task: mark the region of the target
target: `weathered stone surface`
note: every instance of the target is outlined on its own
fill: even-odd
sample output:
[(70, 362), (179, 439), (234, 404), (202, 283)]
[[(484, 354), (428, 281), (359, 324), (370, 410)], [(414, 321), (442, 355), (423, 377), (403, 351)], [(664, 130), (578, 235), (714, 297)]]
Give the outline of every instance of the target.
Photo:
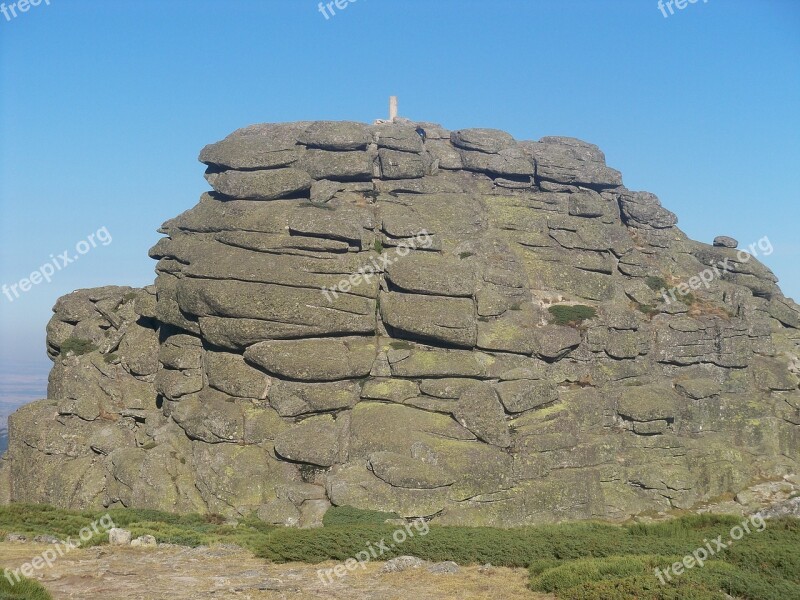
[(155, 388), (158, 393), (172, 400), (176, 400), (183, 396), (197, 392), (203, 389), (203, 375), (201, 369), (183, 370), (162, 369), (157, 374), (155, 380)]
[(767, 392), (776, 391), (793, 391), (798, 390), (799, 378), (774, 361), (760, 357), (752, 359), (750, 364), (750, 368), (753, 374), (755, 386), (759, 389)]
[(450, 485), (454, 483), (456, 478), (435, 465), (431, 465), (411, 457), (389, 452), (377, 452), (369, 455), (369, 468), (377, 477), (395, 487), (415, 489), (431, 489)]
[(461, 394), (454, 412), (454, 417), (465, 427), (471, 431), (480, 439), (488, 443), (502, 447), (508, 447), (511, 443), (511, 438), (505, 418), (504, 412), (497, 395), (492, 387), (484, 383), (479, 383), (467, 389)]
[(176, 370), (180, 370), (201, 369), (203, 360), (203, 350), (200, 338), (188, 335), (177, 334), (171, 336), (164, 341), (159, 349), (158, 360), (164, 368)]
[(392, 376), (401, 377), (481, 377), (486, 375), (486, 367), (478, 356), (468, 351), (450, 350), (452, 351), (421, 349), (389, 351), (388, 356)]
[(270, 377), (248, 365), (242, 356), (237, 354), (208, 351), (205, 355), (205, 370), (210, 386), (229, 395), (243, 398), (266, 399), (273, 381)]
[(389, 179), (410, 179), (423, 177), (426, 173), (426, 167), (425, 162), (422, 157), (418, 154), (387, 149), (382, 149), (378, 152), (381, 168), (381, 173), (384, 178)]
[(475, 128), (455, 131), (451, 133), (450, 140), (456, 147), (471, 150), (495, 154), (505, 149), (513, 147), (514, 143), (514, 138), (507, 133), (499, 130)]
[(119, 344), (118, 353), (123, 357), (125, 369), (135, 376), (147, 376), (155, 374), (158, 370), (159, 342), (156, 330), (146, 327), (131, 327), (124, 334)]
[(617, 406), (617, 411), (622, 417), (641, 422), (664, 420), (670, 421), (675, 419), (680, 403), (680, 399), (669, 386), (636, 386), (625, 388), (621, 391)]
[(721, 392), (723, 386), (718, 382), (710, 378), (693, 378), (691, 379), (682, 379), (675, 382), (676, 391), (677, 390), (696, 400), (700, 400), (713, 397)]
[(398, 337), (430, 341), (463, 347), (475, 347), (477, 333), (473, 302), (469, 299), (453, 298), (411, 294), (390, 293), (382, 295), (380, 309), (384, 324), (395, 332)]
[(651, 227), (657, 229), (662, 229), (674, 226), (677, 222), (677, 216), (662, 207), (660, 202), (655, 195), (647, 192), (636, 192), (620, 194), (620, 207), (624, 222), (632, 227)]
[(601, 217), (607, 214), (609, 210), (607, 203), (599, 194), (586, 190), (578, 193), (570, 194), (569, 201), (569, 215), (587, 218), (594, 218)]
[[(325, 294), (320, 290), (310, 290), (296, 287), (235, 281), (187, 279), (178, 282), (176, 299), (184, 313), (198, 317), (261, 321), (262, 329), (267, 336), (276, 339), (317, 335), (369, 333), (374, 330), (375, 314), (375, 301), (352, 294)], [(216, 320), (216, 329), (221, 329), (222, 323)], [(201, 331), (207, 322), (200, 320)]]
[(235, 443), (242, 442), (244, 438), (244, 413), (242, 405), (236, 403), (230, 398), (213, 390), (205, 390), (199, 394), (183, 397), (172, 412), (172, 417), (175, 421), (186, 433), (191, 440), (200, 440), (207, 443)]
[(311, 123), (298, 137), (299, 142), (310, 147), (341, 151), (364, 148), (373, 140), (368, 127), (360, 123), (352, 122), (323, 121)]
[(424, 145), (421, 137), (417, 132), (415, 126), (392, 123), (385, 123), (373, 127), (372, 131), (374, 139), (379, 148), (388, 148), (394, 150), (419, 153), (423, 151)]
[(458, 170), (463, 168), (463, 164), (460, 152), (449, 143), (439, 140), (430, 140), (426, 145), (428, 150), (433, 158), (437, 161), (441, 169)]
[(364, 384), (360, 394), (362, 398), (376, 400), (382, 400), (401, 403), (408, 399), (418, 396), (420, 392), (420, 388), (414, 381), (388, 378), (390, 379), (371, 379)]
[[(346, 505), (458, 525), (516, 526), (570, 519), (627, 519), (648, 511), (688, 510), (715, 497), (739, 493), (752, 482), (796, 472), (800, 461), (800, 361), (797, 350), (800, 307), (782, 295), (771, 269), (727, 239), (711, 245), (691, 241), (676, 227), (677, 219), (650, 193), (628, 191), (597, 147), (567, 137), (519, 143), (506, 133), (479, 128), (450, 132), (434, 124), (401, 120), (373, 125), (328, 122), (254, 125), (202, 150), (215, 191), (203, 194), (198, 205), (164, 224), (150, 256), (158, 261), (155, 285), (142, 289), (112, 286), (75, 292), (59, 299), (47, 329), (47, 353), (54, 362), (46, 399), (21, 408), (9, 421), (9, 450), (0, 461), (0, 502), (26, 502), (95, 510), (119, 506), (258, 517), (271, 524), (316, 528), (331, 505)], [(588, 306), (591, 319), (562, 314)], [(699, 276), (706, 271), (715, 275), (706, 287)]]
[(410, 569), (417, 569), (426, 565), (425, 561), (416, 557), (410, 556), (401, 556), (390, 560), (382, 567), (381, 572), (386, 573), (404, 572)]
[(156, 547), (158, 543), (156, 538), (151, 535), (144, 535), (136, 538), (131, 541), (131, 546), (135, 547), (139, 547), (152, 548)]
[(497, 390), (502, 404), (509, 413), (520, 413), (555, 402), (558, 398), (558, 394), (554, 384), (548, 381), (522, 380), (506, 381), (497, 384)]
[(372, 166), (372, 159), (367, 152), (332, 152), (320, 150), (309, 150), (298, 163), (298, 167), (302, 169), (316, 180), (327, 179), (339, 181), (363, 181), (371, 179), (373, 171)]
[(297, 160), (302, 154), (303, 147), (297, 144), (297, 136), (309, 124), (299, 123), (265, 124), (255, 125), (238, 130), (219, 142), (206, 146), (200, 154), (200, 161), (206, 164), (233, 169), (267, 169), (288, 166)]
[(604, 154), (596, 146), (573, 138), (561, 137), (546, 137), (537, 142), (523, 142), (522, 145), (536, 162), (537, 178), (572, 185), (582, 185), (597, 189), (620, 186), (622, 182), (620, 173), (606, 166)]
[[(249, 515), (254, 512), (260, 512), (262, 507), (276, 497), (276, 490), (288, 480), (299, 480), (295, 466), (277, 460), (270, 455), (267, 449), (252, 445), (241, 446), (233, 444), (206, 444), (199, 442), (192, 442), (192, 457), (196, 472), (196, 486), (204, 503), (216, 514), (228, 514), (235, 517)], [(267, 521), (271, 521), (270, 514), (261, 512)]]
[(575, 329), (571, 327), (552, 325), (548, 325), (535, 331), (535, 354), (540, 357), (546, 360), (553, 360), (561, 358), (579, 346), (581, 342), (581, 337), (579, 332)]
[(306, 414), (325, 412), (342, 409), (351, 408), (359, 401), (360, 386), (353, 382), (313, 383), (301, 383), (285, 381), (276, 381), (269, 391), (269, 402), (282, 417), (294, 417)]
[(367, 338), (354, 338), (330, 338), (263, 342), (250, 347), (245, 353), (245, 359), (262, 368), (268, 373), (287, 379), (306, 381), (332, 381), (356, 378), (368, 375), (376, 356), (374, 341)]
[(716, 236), (713, 241), (713, 245), (717, 247), (737, 248), (738, 244), (737, 240), (731, 237), (727, 236)]
[[(517, 177), (534, 176), (534, 166), (521, 149), (514, 148), (502, 150), (495, 154), (487, 154), (482, 152), (462, 151), (461, 154), (463, 166), (467, 170), (487, 173), (493, 175)], [(529, 179), (525, 184), (530, 187)]]
[(207, 179), (214, 189), (221, 194), (233, 198), (259, 200), (273, 200), (302, 194), (311, 188), (312, 181), (307, 172), (292, 168), (284, 168), (264, 171), (225, 171), (221, 173), (207, 173)]
[(800, 329), (800, 307), (790, 299), (779, 297), (773, 297), (769, 303), (768, 308), (769, 314), (787, 327), (796, 329)]
[(297, 462), (302, 462), (325, 467), (335, 464), (339, 453), (338, 433), (336, 423), (331, 416), (319, 416), (306, 419), (279, 435), (275, 442), (275, 452), (282, 457)]
[(453, 561), (445, 561), (443, 562), (436, 563), (427, 567), (428, 572), (435, 574), (453, 574), (461, 572), (461, 567), (457, 563)]
[[(522, 306), (518, 303), (510, 304), (504, 301), (503, 306), (509, 309), (494, 317), (479, 317), (477, 347), (491, 351), (509, 352), (529, 355), (537, 348), (537, 333), (535, 325), (540, 321), (541, 317), (537, 310), (530, 304)], [(483, 311), (491, 313), (496, 311), (487, 308), (484, 303)]]
[(131, 544), (131, 532), (127, 530), (119, 528), (113, 528), (108, 531), (109, 539), (109, 545), (114, 546), (126, 546)]
[(458, 399), (465, 389), (474, 385), (476, 381), (471, 379), (453, 378), (436, 379), (424, 380), (420, 383), (419, 390), (425, 394), (439, 398), (454, 399)]
[(680, 365), (711, 363), (722, 367), (741, 368), (747, 366), (751, 350), (743, 324), (731, 323), (718, 319), (701, 320), (689, 317), (678, 317), (666, 322), (660, 322), (655, 329), (655, 358), (661, 362)]

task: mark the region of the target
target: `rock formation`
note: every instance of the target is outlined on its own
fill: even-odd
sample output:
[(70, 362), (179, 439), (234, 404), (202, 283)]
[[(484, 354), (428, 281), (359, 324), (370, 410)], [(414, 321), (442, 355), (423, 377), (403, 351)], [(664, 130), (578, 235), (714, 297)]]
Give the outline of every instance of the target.
[(647, 511), (683, 508), (743, 489), (755, 480), (796, 472), (800, 455), (800, 395), (797, 378), (800, 308), (781, 293), (770, 270), (726, 239), (711, 245), (692, 241), (676, 227), (677, 218), (650, 193), (629, 191), (595, 145), (559, 136), (520, 142), (503, 132), (485, 129), (445, 130), (436, 124), (397, 121), (390, 123), (313, 122), (252, 125), (201, 151), (213, 191), (203, 195), (198, 205), (162, 226), (164, 237), (149, 253), (158, 263), (155, 285), (142, 289), (112, 287), (79, 291), (59, 299), (48, 327), (47, 350), (54, 362), (47, 399), (23, 407), (9, 420), (10, 446), (0, 469), (0, 499), (76, 508), (123, 506), (237, 515), (256, 513), (269, 523), (314, 526), (331, 504), (396, 512), (406, 517), (432, 517), (438, 523), (511, 525), (584, 518), (622, 519)]

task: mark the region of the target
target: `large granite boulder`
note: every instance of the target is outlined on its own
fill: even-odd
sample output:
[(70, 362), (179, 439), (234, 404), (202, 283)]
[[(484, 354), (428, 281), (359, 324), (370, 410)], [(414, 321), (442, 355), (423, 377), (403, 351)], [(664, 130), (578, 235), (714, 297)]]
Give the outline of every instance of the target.
[(0, 502), (37, 502), (72, 508), (129, 507), (251, 515), (273, 524), (314, 526), (332, 503), (433, 519), (442, 524), (515, 525), (571, 519), (626, 519), (643, 512), (691, 508), (714, 497), (739, 492), (753, 481), (796, 471), (800, 457), (800, 307), (782, 295), (773, 272), (726, 238), (709, 245), (691, 241), (676, 227), (677, 219), (652, 193), (628, 191), (597, 147), (572, 138), (548, 137), (531, 143), (490, 128), (449, 131), (435, 124), (400, 121), (388, 123), (315, 122), (251, 125), (202, 150), (211, 190), (194, 207), (161, 226), (164, 237), (149, 253), (157, 261), (155, 285), (144, 288), (108, 287), (74, 292), (58, 300), (47, 333), (47, 352), (54, 362), (47, 399), (23, 407), (9, 420), (10, 448), (0, 461)]

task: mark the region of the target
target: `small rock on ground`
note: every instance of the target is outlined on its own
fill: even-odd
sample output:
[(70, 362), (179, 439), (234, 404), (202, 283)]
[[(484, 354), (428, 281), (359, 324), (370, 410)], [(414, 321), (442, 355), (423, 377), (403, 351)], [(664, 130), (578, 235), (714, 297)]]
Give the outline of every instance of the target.
[(411, 556), (400, 556), (386, 562), (380, 572), (385, 573), (402, 572), (411, 569), (416, 569), (425, 565), (427, 561)]
[(430, 565), (427, 569), (430, 573), (439, 574), (446, 574), (457, 573), (461, 570), (458, 564), (452, 561), (444, 561), (446, 562), (441, 562)]

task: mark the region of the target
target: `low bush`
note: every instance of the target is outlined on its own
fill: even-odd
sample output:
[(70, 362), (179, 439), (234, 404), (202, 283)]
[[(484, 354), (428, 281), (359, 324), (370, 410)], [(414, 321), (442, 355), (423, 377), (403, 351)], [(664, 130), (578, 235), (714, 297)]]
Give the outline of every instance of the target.
[(46, 589), (36, 582), (31, 580), (22, 578), (18, 583), (12, 574), (14, 583), (13, 587), (6, 577), (0, 577), (0, 600), (53, 600), (51, 596)]
[(664, 278), (657, 276), (646, 276), (645, 281), (646, 285), (651, 289), (655, 291), (660, 291), (668, 289), (668, 284)]
[(342, 506), (340, 507), (332, 507), (326, 513), (323, 519), (323, 526), (376, 525), (384, 525), (387, 519), (399, 519), (400, 517), (395, 513), (356, 509), (348, 506)]
[(590, 319), (596, 316), (596, 309), (583, 305), (551, 305), (548, 310), (554, 318), (553, 320), (556, 324), (574, 326), (580, 325), (585, 320)]
[(64, 341), (61, 347), (60, 354), (62, 357), (66, 357), (70, 353), (76, 356), (79, 356), (93, 352), (98, 349), (91, 341), (83, 339), (71, 337)]
[[(379, 548), (382, 540), (388, 550), (378, 558), (385, 560), (401, 555), (413, 555), (428, 561), (454, 561), (462, 565), (491, 564), (498, 566), (528, 568), (530, 587), (536, 591), (554, 593), (558, 599), (607, 600), (722, 600), (727, 595), (743, 600), (800, 599), (800, 520), (789, 518), (770, 520), (763, 531), (753, 531), (708, 559), (706, 563), (660, 582), (653, 569), (665, 569), (718, 536), (728, 539), (732, 527), (743, 521), (740, 516), (692, 515), (653, 524), (618, 525), (588, 522), (515, 528), (429, 526), (428, 534), (415, 526), (404, 527), (384, 522), (398, 515), (337, 506), (327, 512), (322, 529), (275, 528), (253, 517), (240, 518), (235, 526), (216, 515), (178, 515), (147, 510), (113, 509), (108, 511), (116, 525), (130, 530), (134, 537), (151, 534), (159, 541), (194, 546), (228, 542), (250, 549), (257, 556), (279, 563), (295, 561), (317, 563), (329, 560), (343, 561), (370, 547)], [(30, 536), (48, 534), (64, 538), (77, 535), (80, 529), (101, 518), (106, 512), (60, 510), (44, 506), (17, 504), (0, 508), (0, 539), (12, 531)], [(108, 536), (99, 536), (89, 544), (104, 543)], [(403, 531), (404, 540), (392, 539), (397, 531)]]

